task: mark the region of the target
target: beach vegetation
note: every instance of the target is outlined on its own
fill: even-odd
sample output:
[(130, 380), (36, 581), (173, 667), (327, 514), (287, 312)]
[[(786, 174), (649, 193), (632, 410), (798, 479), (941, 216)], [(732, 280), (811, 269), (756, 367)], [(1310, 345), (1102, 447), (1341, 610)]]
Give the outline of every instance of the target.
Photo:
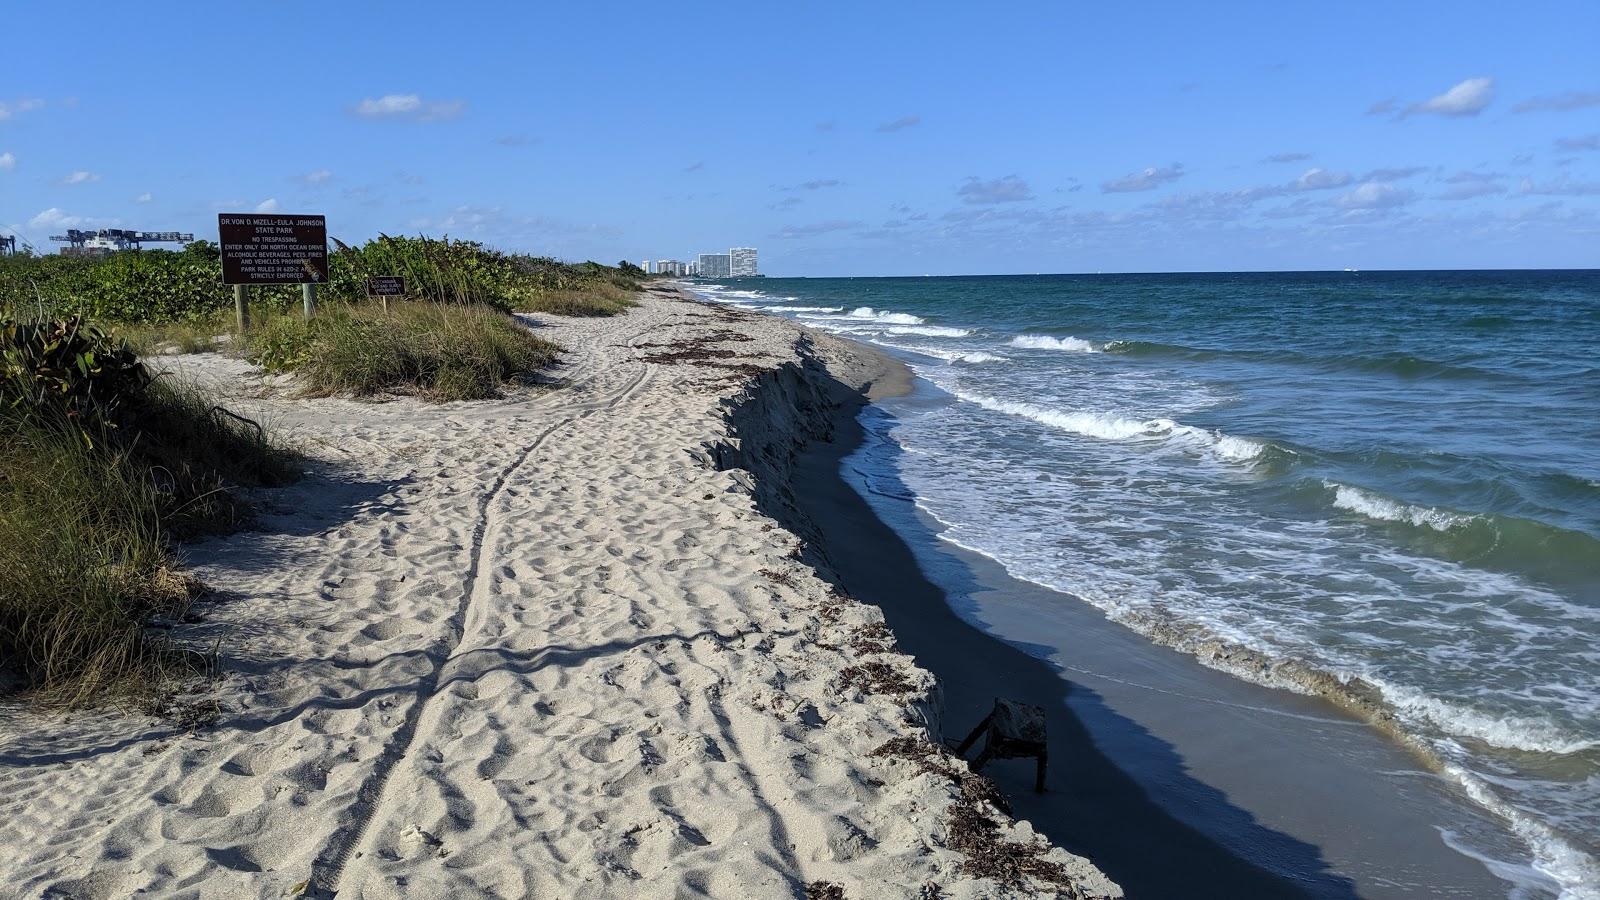
[(79, 319), (0, 321), (0, 683), (69, 704), (112, 695), (138, 695), (190, 668), (196, 657), (153, 635), (151, 621), (181, 617), (198, 586), (180, 571), (172, 540), (187, 535), (227, 530), (246, 520), (249, 512), (235, 492), (238, 487), (281, 483), (296, 477), (298, 457), (267, 430), (218, 406), (198, 389), (152, 374), (125, 341)]
[(244, 348), (249, 360), (271, 371), (296, 372), (307, 393), (316, 395), (344, 394), (358, 396), (412, 392), (434, 401), (475, 400), (495, 397), (507, 381), (532, 374), (554, 361), (561, 348), (537, 336), (513, 318), (486, 306), (403, 301), (392, 303), (387, 311), (367, 304), (328, 307), (310, 322), (289, 313), (270, 317), (251, 330)]
[[(381, 235), (358, 246), (332, 240), (328, 281), (319, 287), (323, 302), (367, 303), (365, 279), (380, 275), (405, 276), (408, 299), (447, 303), (485, 305), (505, 311), (541, 312), (567, 316), (610, 316), (628, 309), (639, 286), (639, 273), (591, 262), (569, 263), (545, 257), (503, 252), (476, 242), (441, 238)], [(144, 326), (225, 322), (233, 304), (232, 287), (223, 284), (219, 249), (214, 242), (201, 240), (177, 250), (134, 250), (99, 256), (32, 255), (27, 253), (0, 257), (0, 310), (14, 317), (62, 317), (81, 314), (100, 322)], [(298, 286), (251, 287), (251, 310), (263, 313), (291, 310), (301, 302)]]

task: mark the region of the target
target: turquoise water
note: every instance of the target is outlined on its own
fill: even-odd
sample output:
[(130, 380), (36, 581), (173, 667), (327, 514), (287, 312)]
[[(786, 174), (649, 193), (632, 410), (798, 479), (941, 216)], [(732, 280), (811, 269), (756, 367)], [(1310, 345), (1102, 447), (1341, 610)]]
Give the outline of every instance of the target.
[(1600, 415), (1600, 271), (1044, 276), (890, 279), (769, 279), (695, 286), (719, 301), (786, 314), (807, 324), (891, 347), (942, 392), (941, 401), (876, 423), (880, 439), (896, 444), (894, 483), (946, 527), (943, 538), (996, 559), (1014, 574), (1100, 608), (1111, 618), (1180, 646), (1217, 638), (1372, 686), (1408, 733), (1440, 757), (1464, 793), (1505, 817), (1540, 869), (1573, 897), (1600, 896)]

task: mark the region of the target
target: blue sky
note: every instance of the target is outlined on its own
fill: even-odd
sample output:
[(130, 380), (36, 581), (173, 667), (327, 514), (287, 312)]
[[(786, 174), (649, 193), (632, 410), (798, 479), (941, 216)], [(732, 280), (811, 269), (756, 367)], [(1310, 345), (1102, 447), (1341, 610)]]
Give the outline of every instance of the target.
[(443, 233), (566, 258), (678, 258), (740, 244), (760, 247), (763, 272), (796, 275), (1368, 268), (1598, 267), (1600, 256), (1600, 2), (1563, 3), (1275, 3), (341, 4), (124, 4), (71, 11), (41, 1), (8, 7), (0, 66), (0, 226), (49, 251), (48, 236), (70, 227), (117, 226), (213, 235), (217, 211), (325, 212), (333, 235), (358, 241), (379, 232)]

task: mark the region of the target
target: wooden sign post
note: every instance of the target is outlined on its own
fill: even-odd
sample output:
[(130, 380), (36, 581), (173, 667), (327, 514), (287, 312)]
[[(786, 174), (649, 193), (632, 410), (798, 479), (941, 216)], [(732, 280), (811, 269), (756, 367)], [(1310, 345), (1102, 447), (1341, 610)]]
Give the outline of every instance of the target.
[(389, 311), (389, 301), (391, 297), (403, 297), (405, 293), (405, 280), (403, 276), (375, 276), (366, 279), (366, 292), (369, 299), (375, 297), (380, 298), (384, 312)]
[(225, 214), (217, 216), (224, 283), (235, 286), (236, 321), (242, 333), (249, 325), (247, 286), (301, 284), (305, 315), (308, 320), (315, 314), (317, 285), (328, 280), (328, 261), (325, 216), (252, 213)]

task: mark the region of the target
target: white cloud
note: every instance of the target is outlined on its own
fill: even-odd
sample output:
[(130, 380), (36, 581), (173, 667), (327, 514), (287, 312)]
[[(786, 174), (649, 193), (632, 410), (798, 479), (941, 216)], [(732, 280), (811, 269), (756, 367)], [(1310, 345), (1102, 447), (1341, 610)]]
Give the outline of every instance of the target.
[(29, 220), (28, 225), (31, 230), (38, 230), (75, 226), (80, 222), (80, 217), (70, 216), (60, 209), (53, 207), (42, 211)]
[(333, 178), (333, 173), (327, 169), (320, 169), (311, 172), (296, 176), (292, 180), (307, 186), (315, 186), (324, 184)]
[(1014, 174), (999, 178), (985, 181), (971, 176), (958, 189), (957, 193), (964, 202), (970, 204), (992, 204), (1024, 201), (1032, 199), (1032, 192), (1026, 181)]
[(460, 100), (425, 100), (417, 94), (390, 94), (377, 98), (367, 98), (360, 101), (351, 111), (359, 117), (377, 119), (407, 119), (417, 121), (441, 121), (458, 117), (465, 110), (465, 102)]
[(1444, 93), (1408, 107), (1405, 114), (1428, 113), (1456, 117), (1476, 115), (1492, 102), (1494, 94), (1493, 78), (1478, 77), (1465, 80), (1455, 85)]
[(16, 165), (16, 159), (13, 153), (7, 152), (0, 155), (0, 171), (9, 171), (14, 169)]
[(886, 133), (899, 131), (919, 125), (921, 121), (920, 116), (914, 115), (909, 115), (887, 122), (880, 124), (875, 131)]
[(68, 185), (74, 185), (94, 182), (100, 180), (100, 175), (84, 170), (79, 170), (73, 172), (61, 179), (61, 184)]
[(109, 218), (100, 218), (71, 215), (58, 208), (52, 207), (39, 213), (29, 220), (28, 225), (29, 229), (36, 232), (72, 228), (95, 228), (117, 226), (120, 220)]
[(1387, 184), (1376, 182), (1368, 182), (1362, 184), (1353, 190), (1336, 198), (1334, 202), (1336, 206), (1348, 210), (1372, 210), (1399, 207), (1411, 202), (1415, 195), (1409, 190), (1399, 189)]
[(1390, 167), (1373, 169), (1362, 176), (1359, 180), (1363, 182), (1389, 182), (1409, 178), (1426, 172), (1428, 168), (1419, 166), (1410, 166), (1408, 167)]
[(1520, 182), (1519, 191), (1525, 195), (1573, 196), (1600, 195), (1600, 182), (1583, 182), (1572, 179), (1567, 173), (1562, 173), (1558, 178), (1540, 183), (1535, 182), (1531, 179), (1525, 178)]
[(1506, 188), (1497, 182), (1489, 180), (1466, 180), (1461, 182), (1439, 195), (1440, 199), (1459, 201), (1485, 196), (1502, 194), (1506, 193)]
[(1600, 91), (1570, 91), (1559, 94), (1538, 96), (1519, 103), (1513, 107), (1513, 112), (1522, 113), (1537, 111), (1569, 111), (1591, 107), (1600, 106)]
[(270, 198), (258, 204), (255, 208), (255, 212), (260, 213), (271, 213), (278, 212), (280, 208), (280, 204), (276, 198)]
[(25, 98), (13, 101), (0, 101), (0, 122), (9, 119), (16, 115), (42, 108), (45, 104), (42, 99), (32, 98)]
[(503, 207), (457, 206), (441, 218), (418, 217), (410, 221), (408, 227), (416, 230), (439, 231), (459, 236), (464, 234), (479, 238), (519, 241), (561, 239), (578, 236), (595, 236), (603, 238), (613, 238), (621, 234), (620, 228), (600, 223), (573, 223), (540, 216), (523, 216), (507, 212)]
[(812, 237), (834, 232), (862, 227), (863, 223), (857, 220), (833, 220), (802, 225), (786, 225), (772, 237), (779, 239), (792, 239)]
[(1163, 168), (1149, 167), (1134, 173), (1102, 183), (1102, 192), (1133, 192), (1150, 190), (1182, 177), (1183, 168), (1181, 163), (1175, 163), (1171, 166)]
[(1352, 176), (1346, 172), (1331, 171), (1320, 168), (1311, 168), (1304, 173), (1290, 186), (1291, 190), (1299, 191), (1322, 190), (1342, 187), (1349, 184), (1352, 180)]
[(135, 198), (135, 202), (142, 204), (153, 202), (153, 194), (149, 192), (145, 192)]

